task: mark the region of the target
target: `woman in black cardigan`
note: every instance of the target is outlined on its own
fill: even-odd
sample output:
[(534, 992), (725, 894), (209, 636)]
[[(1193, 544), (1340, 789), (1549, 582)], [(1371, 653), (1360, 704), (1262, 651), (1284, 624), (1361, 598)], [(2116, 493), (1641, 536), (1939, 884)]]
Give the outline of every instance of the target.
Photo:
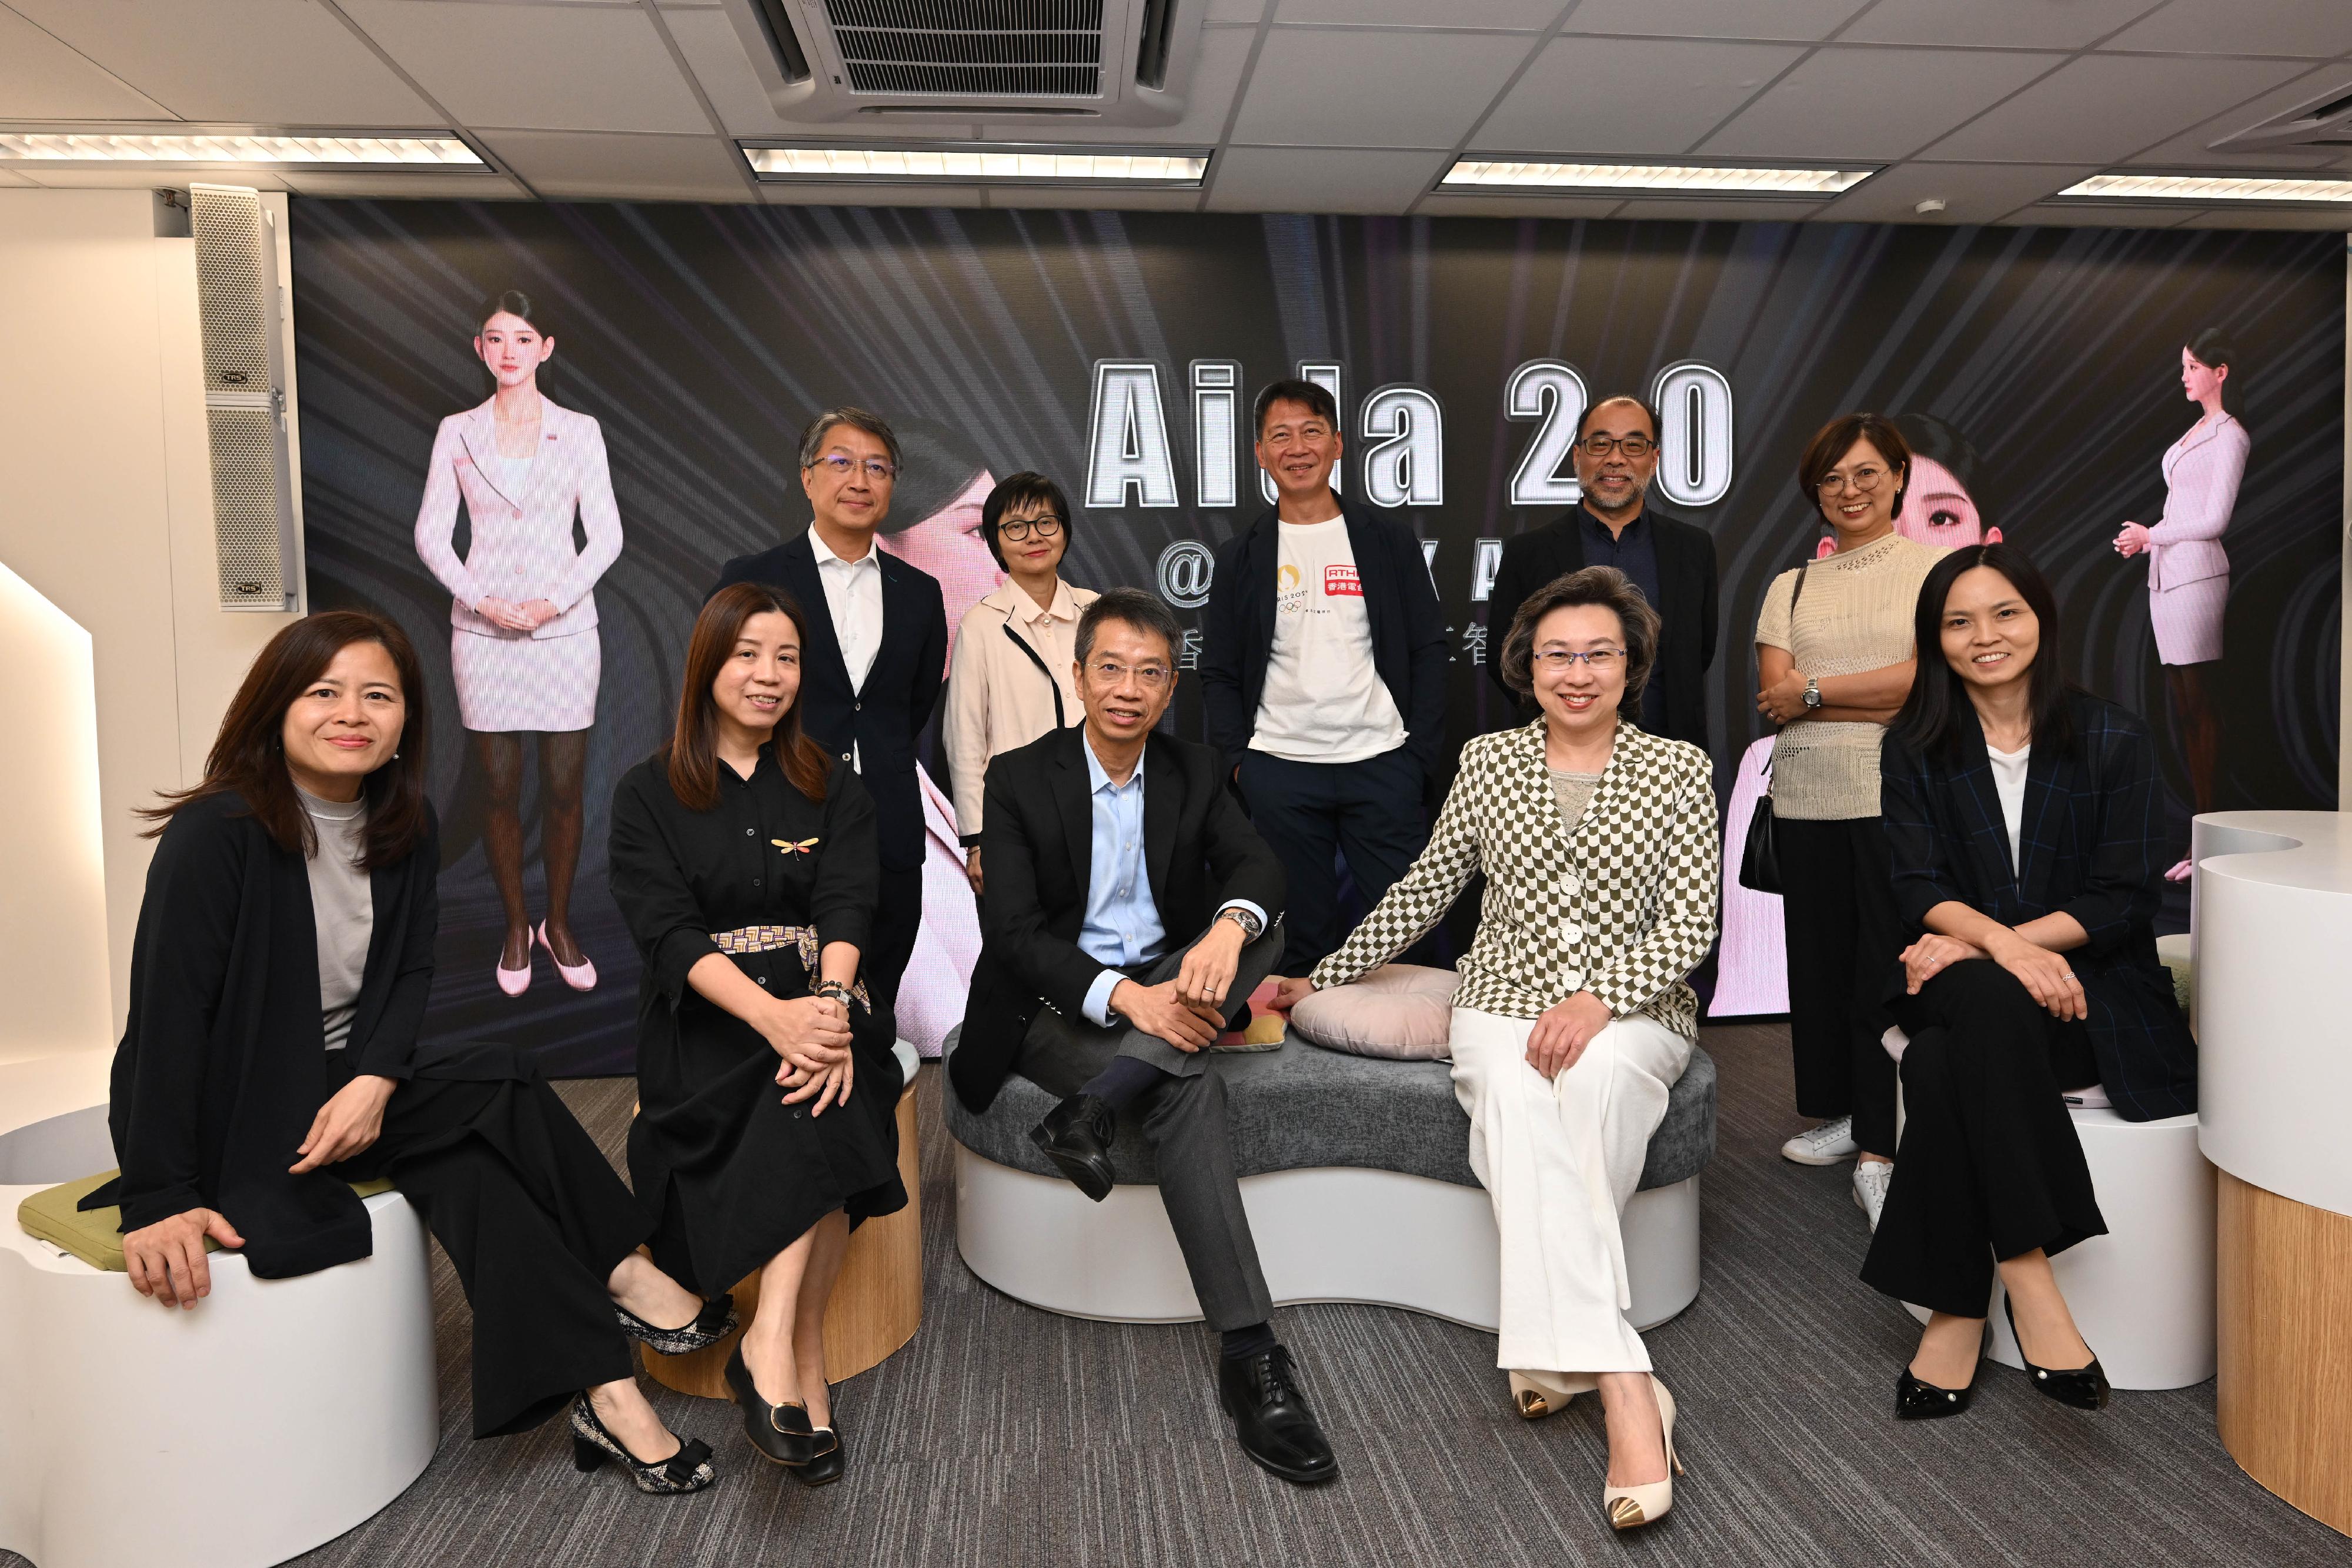
[(2010, 1318), (2038, 1393), (2088, 1409), (2105, 1406), (2108, 1384), (2058, 1290), (2049, 1256), (2105, 1229), (2064, 1092), (2098, 1085), (2126, 1119), (2147, 1120), (2194, 1112), (2196, 1054), (2156, 951), (2152, 925), (2165, 865), (2150, 736), (2138, 718), (2063, 681), (2055, 607), (2045, 581), (2017, 548), (1998, 543), (1954, 550), (1925, 580), (1916, 613), (1921, 672), (1882, 749), (1882, 800), (1898, 910), (1918, 938), (1901, 953), (1891, 1009), (1909, 1040), (1900, 1064), (1907, 1116), (1895, 1179), (1862, 1274), (1868, 1284), (1932, 1312), (1917, 1354), (1896, 1384), (1899, 1418), (1957, 1415), (1971, 1395), (1997, 1260)]
[(437, 927), (436, 821), (424, 793), (425, 688), (413, 648), (395, 626), (373, 615), (337, 612), (297, 621), (270, 640), (234, 698), (199, 785), (165, 797), (134, 943), (130, 1014), (112, 1071), (110, 1125), (122, 1174), (83, 1206), (121, 1205), (131, 1283), (166, 1305), (191, 1308), (210, 1291), (205, 1241), (241, 1249), (257, 1278), (295, 1277), (370, 1255), (372, 1221), (348, 1183), (389, 1176), (448, 1251), (473, 1307), (475, 1436), (525, 1431), (568, 1406), (579, 1468), (619, 1458), (644, 1492), (694, 1492), (712, 1483), (708, 1445), (670, 1435), (635, 1384), (631, 1336), (673, 1354), (715, 1343), (733, 1320), (726, 1300), (705, 1305), (635, 1251), (647, 1230), (625, 1186), (529, 1061), (499, 1045), (421, 1042)]

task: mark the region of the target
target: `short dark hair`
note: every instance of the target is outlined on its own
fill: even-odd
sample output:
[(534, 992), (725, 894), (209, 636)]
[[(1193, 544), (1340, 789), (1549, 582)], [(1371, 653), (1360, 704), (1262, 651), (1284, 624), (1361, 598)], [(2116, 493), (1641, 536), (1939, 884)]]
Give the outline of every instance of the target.
[(1997, 571), (2014, 587), (2039, 622), (2039, 645), (2028, 675), (2032, 744), (2063, 757), (2073, 752), (2074, 737), (2066, 702), (2068, 685), (2063, 672), (2060, 623), (2054, 597), (2045, 579), (2019, 546), (1999, 542), (1958, 548), (1938, 559), (1924, 580), (1915, 609), (1916, 675), (1909, 692), (1890, 727), (1894, 738), (1921, 758), (1956, 767), (1960, 760), (1961, 714), (1970, 706), (1964, 680), (1940, 653), (1941, 622), (1952, 588), (1961, 575), (1980, 566)]
[(1061, 520), (1066, 550), (1074, 538), (1074, 518), (1066, 494), (1054, 480), (1040, 473), (1024, 470), (997, 482), (982, 507), (982, 538), (999, 568), (1008, 570), (999, 537), (1002, 517), (1008, 508), (1045, 503)]
[(1258, 392), (1253, 406), (1254, 440), (1263, 437), (1268, 412), (1275, 402), (1288, 401), (1300, 403), (1330, 424), (1335, 433), (1339, 433), (1339, 420), (1336, 400), (1328, 390), (1318, 383), (1300, 378), (1285, 378), (1270, 382)]
[(1614, 567), (1592, 566), (1558, 577), (1523, 601), (1502, 643), (1501, 667), (1507, 685), (1522, 695), (1533, 695), (1531, 663), (1536, 629), (1545, 616), (1560, 608), (1591, 605), (1611, 609), (1619, 618), (1627, 660), (1625, 688), (1619, 710), (1623, 717), (1639, 718), (1640, 695), (1654, 668), (1660, 634), (1661, 618), (1627, 575)]
[(1885, 415), (1865, 412), (1844, 414), (1828, 422), (1812, 436), (1801, 459), (1797, 476), (1798, 487), (1818, 516), (1821, 507), (1820, 484), (1858, 441), (1867, 440), (1901, 476), (1893, 497), (1891, 513), (1899, 513), (1909, 483), (1912, 452), (1900, 429)]
[(1075, 653), (1076, 661), (1083, 665), (1090, 657), (1098, 631), (1105, 622), (1117, 622), (1163, 639), (1172, 665), (1182, 643), (1182, 631), (1172, 612), (1158, 595), (1133, 587), (1117, 587), (1101, 593), (1081, 612), (1076, 634)]
[(1607, 395), (1589, 404), (1579, 419), (1575, 437), (1581, 442), (1593, 413), (1606, 405), (1620, 402), (1630, 403), (1641, 409), (1649, 419), (1654, 444), (1662, 433), (1662, 420), (1657, 409), (1645, 399), (1633, 393), (1620, 392)]
[(901, 446), (893, 428), (878, 415), (855, 405), (838, 405), (823, 410), (804, 427), (799, 449), (799, 466), (803, 469), (814, 466), (823, 454), (824, 436), (835, 427), (845, 423), (866, 433), (884, 444), (894, 469), (902, 464)]

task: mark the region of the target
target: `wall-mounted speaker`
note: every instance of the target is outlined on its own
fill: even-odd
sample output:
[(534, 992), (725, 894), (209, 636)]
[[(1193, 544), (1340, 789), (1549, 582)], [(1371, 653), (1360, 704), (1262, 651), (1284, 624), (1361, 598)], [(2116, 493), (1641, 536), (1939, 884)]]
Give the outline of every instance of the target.
[(198, 183), (190, 186), (190, 226), (195, 252), (220, 602), (224, 610), (281, 612), (298, 608), (293, 486), (283, 349), (283, 293), (278, 279), (274, 220), (254, 189)]

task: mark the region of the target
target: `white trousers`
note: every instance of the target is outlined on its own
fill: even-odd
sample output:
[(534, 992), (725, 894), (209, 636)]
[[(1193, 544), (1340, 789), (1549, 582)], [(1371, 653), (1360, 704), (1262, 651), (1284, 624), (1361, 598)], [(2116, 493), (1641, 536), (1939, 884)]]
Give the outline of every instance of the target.
[(1470, 1117), (1469, 1162), (1489, 1195), (1502, 1242), (1497, 1364), (1505, 1369), (1570, 1374), (1651, 1370), (1651, 1361), (1639, 1335), (1624, 1316), (1631, 1296), (1619, 1218), (1638, 1185), (1650, 1138), (1664, 1116), (1671, 1087), (1687, 1066), (1693, 1042), (1654, 1020), (1640, 1015), (1618, 1019), (1595, 1036), (1576, 1063), (1548, 1082), (1525, 1059), (1533, 1022), (1456, 1007), (1451, 1017), (1452, 1078), (1457, 1098)]

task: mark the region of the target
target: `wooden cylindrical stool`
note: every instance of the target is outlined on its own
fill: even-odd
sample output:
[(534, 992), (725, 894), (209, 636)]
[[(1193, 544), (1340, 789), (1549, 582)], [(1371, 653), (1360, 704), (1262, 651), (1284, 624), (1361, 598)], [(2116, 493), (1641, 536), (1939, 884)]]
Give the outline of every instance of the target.
[[(824, 1317), (827, 1381), (840, 1383), (877, 1364), (910, 1340), (919, 1325), (922, 1301), (922, 1258), (919, 1146), (914, 1082), (908, 1082), (896, 1106), (899, 1174), (909, 1199), (903, 1210), (862, 1223), (851, 1236), (841, 1272)], [(664, 1356), (640, 1347), (646, 1371), (656, 1383), (680, 1393), (718, 1399), (731, 1398), (723, 1375), (740, 1330), (706, 1349), (684, 1355)], [(755, 1272), (733, 1288), (733, 1297), (740, 1322), (748, 1325), (757, 1307), (760, 1276)]]
[(2221, 1443), (2243, 1470), (2287, 1503), (2347, 1534), (2352, 1530), (2352, 1334), (2346, 1303), (2352, 1299), (2352, 1218), (2282, 1197), (2223, 1171), (2219, 1176), (2217, 1418)]

